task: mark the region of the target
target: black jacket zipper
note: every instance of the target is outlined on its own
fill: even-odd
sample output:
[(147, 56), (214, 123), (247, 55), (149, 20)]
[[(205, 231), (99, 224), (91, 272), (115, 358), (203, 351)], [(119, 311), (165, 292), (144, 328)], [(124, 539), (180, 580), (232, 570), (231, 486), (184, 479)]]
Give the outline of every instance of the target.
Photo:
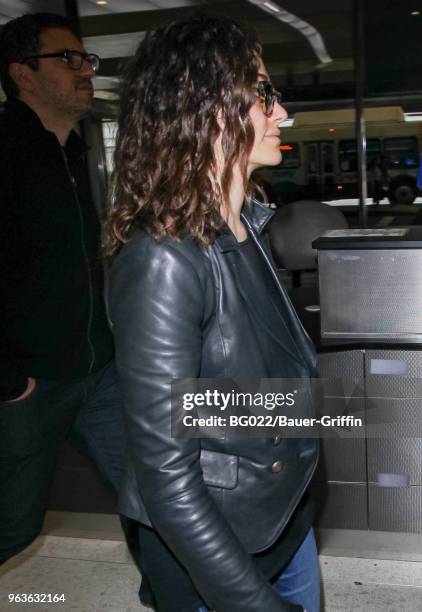
[(91, 356), (88, 374), (91, 374), (95, 363), (95, 350), (91, 338), (91, 331), (93, 318), (94, 300), (92, 273), (87, 252), (85, 238), (85, 229), (80, 200), (77, 191), (77, 183), (70, 169), (67, 157), (63, 148), (60, 146), (61, 153), (63, 158), (66, 170), (72, 189), (78, 213), (80, 226), (80, 232), (81, 246), (86, 268), (88, 281), (89, 297), (90, 302), (89, 313), (87, 328), (87, 340)]

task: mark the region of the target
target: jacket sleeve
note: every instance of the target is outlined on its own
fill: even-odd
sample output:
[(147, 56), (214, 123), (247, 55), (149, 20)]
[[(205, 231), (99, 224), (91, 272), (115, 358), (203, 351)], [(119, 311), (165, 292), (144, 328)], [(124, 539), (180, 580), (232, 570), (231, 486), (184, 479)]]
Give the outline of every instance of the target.
[(171, 378), (198, 378), (200, 367), (203, 320), (205, 311), (203, 279), (192, 262), (176, 246), (145, 239), (146, 247), (136, 250), (129, 248), (113, 265), (110, 282), (110, 312), (115, 334), (117, 367), (123, 391), (129, 442), (129, 450), (134, 466), (140, 492), (152, 524), (186, 569), (207, 605), (218, 612), (273, 612), (303, 610), (300, 606), (291, 605), (280, 597), (261, 574), (213, 501), (204, 482), (200, 466), (200, 440), (187, 437), (177, 439), (171, 436), (171, 411), (170, 390)]

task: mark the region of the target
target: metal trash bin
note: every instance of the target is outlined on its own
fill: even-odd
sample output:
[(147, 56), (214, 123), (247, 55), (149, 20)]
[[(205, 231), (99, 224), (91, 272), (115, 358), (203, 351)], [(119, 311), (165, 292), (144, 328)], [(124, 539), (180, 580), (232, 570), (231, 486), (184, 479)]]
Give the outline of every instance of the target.
[(339, 341), (365, 341), (385, 343), (422, 343), (422, 226), (379, 229), (349, 229), (328, 231), (312, 243), (318, 254), (318, 263), (321, 327), (321, 338)]

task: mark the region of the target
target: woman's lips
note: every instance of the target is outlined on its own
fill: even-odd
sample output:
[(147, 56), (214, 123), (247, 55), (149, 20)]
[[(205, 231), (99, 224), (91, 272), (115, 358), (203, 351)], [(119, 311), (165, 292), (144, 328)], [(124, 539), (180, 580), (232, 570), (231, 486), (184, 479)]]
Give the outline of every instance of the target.
[(281, 140), (280, 135), (276, 134), (267, 134), (266, 133), (265, 138), (273, 140), (279, 144), (281, 144)]

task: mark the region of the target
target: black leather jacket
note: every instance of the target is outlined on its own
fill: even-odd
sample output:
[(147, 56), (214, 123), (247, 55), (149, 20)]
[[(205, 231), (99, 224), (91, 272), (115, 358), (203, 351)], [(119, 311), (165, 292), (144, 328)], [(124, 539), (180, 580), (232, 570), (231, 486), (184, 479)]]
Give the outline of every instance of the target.
[[(121, 498), (121, 512), (154, 527), (186, 568), (200, 593), (208, 605), (219, 612), (275, 612), (301, 609), (282, 600), (257, 569), (248, 553), (267, 549), (279, 536), (307, 487), (315, 468), (318, 452), (317, 440), (308, 439), (284, 439), (278, 446), (272, 438), (232, 439), (175, 439), (170, 432), (170, 383), (172, 378), (269, 378), (286, 376), (286, 364), (295, 357), (277, 336), (277, 321), (264, 321), (259, 325), (249, 313), (236, 281), (237, 242), (232, 235), (223, 234), (209, 248), (201, 249), (190, 238), (179, 242), (167, 239), (158, 242), (139, 230), (114, 261), (110, 281), (110, 312), (115, 334), (117, 366), (122, 384), (127, 421), (131, 464)], [(263, 205), (255, 202), (242, 216), (252, 238), (260, 249), (291, 312), (291, 327), (300, 358), (295, 371), (305, 378), (315, 374), (315, 352), (278, 280), (268, 249), (259, 235), (272, 213)], [(285, 468), (276, 474), (272, 467), (274, 462), (281, 459)], [(265, 358), (257, 334), (265, 337)]]

